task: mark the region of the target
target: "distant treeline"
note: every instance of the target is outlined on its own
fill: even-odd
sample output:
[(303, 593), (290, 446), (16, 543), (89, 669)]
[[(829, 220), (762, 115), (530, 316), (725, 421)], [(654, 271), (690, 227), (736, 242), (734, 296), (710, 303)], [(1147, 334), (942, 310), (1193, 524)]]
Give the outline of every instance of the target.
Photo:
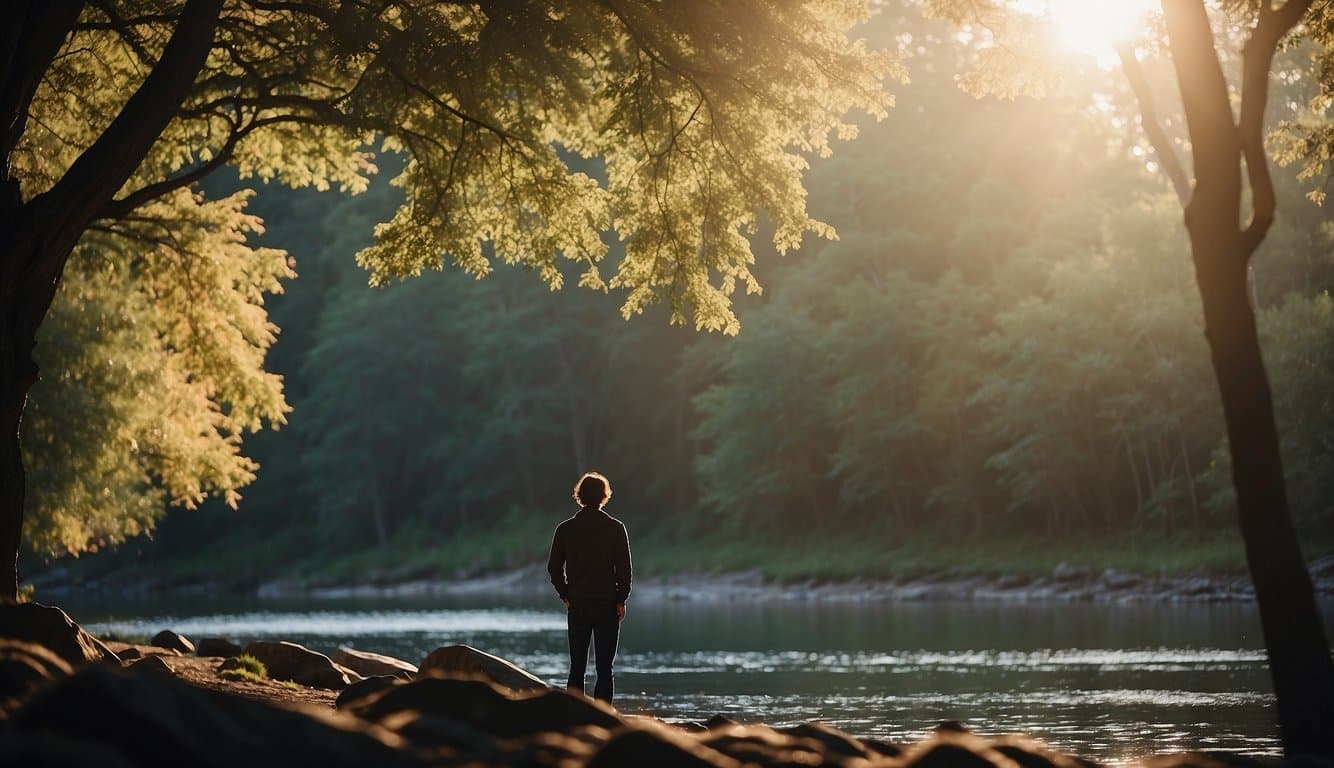
[[(812, 212), (838, 228), (837, 242), (809, 242), (798, 254), (760, 259), (764, 295), (741, 300), (739, 337), (709, 336), (668, 324), (665, 310), (624, 321), (618, 297), (571, 287), (553, 293), (532, 275), (502, 265), (481, 281), (451, 269), (371, 290), (353, 257), (395, 206), (389, 168), (362, 196), (263, 188), (250, 208), (266, 221), (265, 244), (290, 251), (300, 276), (269, 302), (270, 319), (283, 329), (265, 367), (282, 375), (292, 412), (286, 427), (245, 438), (261, 469), (235, 512), (216, 506), (172, 515), (160, 525), (159, 551), (194, 552), (230, 532), (236, 541), (286, 541), (293, 556), (437, 540), (492, 528), (516, 510), (555, 517), (570, 509), (569, 488), (583, 469), (604, 471), (616, 487), (613, 508), (632, 513), (638, 527), (682, 540), (719, 536), (799, 536), (834, 526), (845, 533), (895, 537), (929, 526), (967, 536), (1030, 533), (1113, 535), (1234, 527), (1221, 417), (1179, 207), (1141, 142), (1119, 72), (1085, 73), (1109, 99), (1062, 91), (1042, 101), (977, 101), (954, 88), (955, 52), (923, 25), (913, 79), (890, 115), (809, 173)], [(1255, 261), (1253, 285), (1278, 412), (1289, 488), (1298, 525), (1323, 535), (1334, 531), (1334, 225), (1287, 170), (1277, 169), (1281, 217)], [(52, 504), (50, 482), (35, 488), (34, 515)]]

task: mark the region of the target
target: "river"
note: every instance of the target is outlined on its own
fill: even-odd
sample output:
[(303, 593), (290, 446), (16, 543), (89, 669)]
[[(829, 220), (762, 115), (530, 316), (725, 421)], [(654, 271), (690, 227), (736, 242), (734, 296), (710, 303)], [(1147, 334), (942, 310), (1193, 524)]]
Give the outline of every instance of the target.
[[(699, 721), (719, 712), (735, 719), (780, 725), (819, 719), (856, 734), (911, 742), (942, 720), (960, 720), (981, 734), (1025, 732), (1069, 752), (1116, 764), (1149, 754), (1199, 748), (1279, 755), (1273, 700), (1253, 604), (1082, 604), (908, 603), (706, 602), (633, 600), (623, 630), (617, 662), (617, 704), (624, 711)], [(177, 597), (82, 600), (63, 604), (92, 633), (147, 637), (166, 627), (192, 637), (221, 636), (234, 640), (287, 639), (330, 653), (341, 644), (418, 661), (439, 645), (465, 643), (508, 658), (552, 683), (563, 683), (567, 662), (563, 608), (552, 598), (474, 595), (429, 600), (294, 600)], [(1328, 621), (1333, 605), (1322, 605)]]

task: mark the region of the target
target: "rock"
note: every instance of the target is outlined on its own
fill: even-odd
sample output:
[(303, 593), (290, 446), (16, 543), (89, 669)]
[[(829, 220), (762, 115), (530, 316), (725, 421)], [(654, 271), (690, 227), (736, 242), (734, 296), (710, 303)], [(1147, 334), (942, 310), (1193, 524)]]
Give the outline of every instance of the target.
[(361, 679), (360, 675), (338, 666), (327, 656), (294, 643), (257, 641), (245, 646), (243, 653), (257, 659), (264, 664), (271, 679), (285, 680), (312, 687), (340, 690)]
[(335, 702), (336, 709), (343, 709), (360, 700), (394, 685), (403, 683), (403, 679), (393, 675), (380, 675), (367, 677), (346, 687), (338, 696)]
[(198, 657), (232, 657), (241, 655), (243, 650), (241, 646), (226, 639), (209, 637), (200, 639), (195, 652)]
[(1026, 586), (1034, 581), (1030, 576), (1023, 574), (1006, 574), (995, 581), (994, 588), (1002, 590), (1011, 590)]
[(704, 722), (703, 725), (707, 729), (721, 728), (740, 724), (738, 722), (720, 713), (714, 715)]
[(780, 766), (815, 765), (836, 766), (843, 760), (842, 756), (826, 754), (822, 744), (815, 740), (786, 736), (766, 726), (737, 726), (719, 730), (701, 738), (699, 743), (747, 765), (766, 766)]
[(31, 694), (55, 680), (73, 673), (71, 666), (44, 646), (11, 638), (1, 638), (0, 643), (0, 718), (12, 711)]
[(410, 663), (390, 656), (344, 647), (340, 647), (334, 654), (332, 658), (334, 662), (365, 677), (406, 674), (410, 677), (418, 672), (418, 668)]
[(1108, 568), (1102, 572), (1101, 579), (1103, 585), (1110, 589), (1117, 590), (1131, 589), (1140, 585), (1144, 582), (1141, 577), (1133, 573), (1118, 570), (1112, 568)]
[(1308, 567), (1309, 572), (1313, 580), (1318, 581), (1323, 581), (1334, 580), (1334, 555), (1327, 555), (1310, 563)]
[(218, 666), (216, 670), (219, 673), (227, 671), (244, 669), (245, 665), (240, 661), (239, 656), (231, 656), (223, 660)]
[(420, 665), (419, 674), (470, 675), (481, 675), (502, 686), (516, 691), (548, 689), (546, 682), (506, 660), (465, 645), (455, 645), (438, 648), (430, 653)]
[(0, 601), (0, 637), (14, 639), (41, 646), (49, 650), (73, 669), (95, 662), (112, 662), (119, 664), (119, 659), (107, 646), (85, 631), (59, 608), (36, 603), (18, 604)]
[(162, 674), (172, 675), (174, 673), (170, 666), (164, 661), (162, 656), (147, 656), (128, 665), (126, 668), (136, 673)]
[(896, 744), (884, 740), (872, 738), (862, 739), (861, 743), (871, 752), (884, 757), (898, 757), (903, 754), (903, 748)]
[(739, 768), (742, 764), (735, 759), (707, 747), (687, 736), (675, 734), (663, 728), (646, 728), (642, 729), (626, 729), (613, 736), (586, 764), (586, 768), (618, 768), (622, 766), (634, 766), (638, 768)]
[(180, 656), (179, 652), (173, 649), (155, 646), (113, 641), (107, 641), (106, 646), (117, 655), (123, 664), (149, 656)]
[(867, 749), (859, 742), (841, 731), (820, 723), (806, 723), (786, 728), (778, 729), (781, 733), (804, 739), (811, 739), (821, 744), (826, 752), (851, 757), (860, 757), (867, 758), (871, 757)]
[(193, 655), (195, 652), (195, 646), (190, 640), (183, 636), (170, 630), (163, 630), (153, 637), (149, 644), (158, 647), (165, 648), (174, 650), (184, 655)]
[[(458, 764), (479, 763), (483, 765), (513, 765), (503, 759), (501, 748), (496, 739), (457, 721), (413, 712), (406, 712), (380, 723), (419, 749), (443, 749), (457, 754)], [(540, 763), (530, 762), (525, 765), (543, 765)], [(546, 765), (557, 765), (553, 762)]]
[(607, 705), (561, 689), (550, 689), (537, 693), (520, 693), (499, 686), (483, 678), (437, 677), (421, 677), (414, 681), (390, 686), (383, 691), (349, 703), (344, 710), (367, 720), (387, 723), (407, 712), (454, 720), (499, 738), (516, 738), (546, 731), (567, 732), (581, 726), (595, 726), (613, 731), (625, 722)]
[(964, 734), (949, 733), (939, 734), (936, 737), (916, 745), (906, 754), (909, 764), (914, 768), (996, 768), (1010, 763), (989, 747), (980, 739)]
[(1065, 583), (1086, 581), (1090, 578), (1091, 574), (1089, 569), (1085, 567), (1072, 565), (1065, 562), (1060, 562), (1053, 570), (1051, 574), (1052, 580), (1059, 583)]
[(1040, 743), (1018, 736), (1004, 736), (991, 741), (995, 751), (1013, 760), (1022, 768), (1098, 768), (1097, 764), (1077, 758), (1055, 753)]
[(6, 730), (22, 743), (38, 745), (39, 753), (26, 762), (13, 763), (0, 753), (0, 764), (72, 765), (41, 745), (44, 738), (54, 745), (86, 745), (89, 756), (73, 765), (133, 765), (142, 768), (178, 768), (182, 766), (268, 768), (315, 765), (325, 768), (380, 766), (387, 768), (418, 768), (426, 764), (392, 733), (349, 717), (311, 708), (279, 707), (233, 695), (202, 690), (163, 675), (137, 675), (103, 665), (91, 666), (37, 693), (9, 719)]
[(1213, 581), (1207, 578), (1197, 577), (1188, 580), (1181, 586), (1177, 590), (1178, 594), (1185, 596), (1194, 596), (1207, 595), (1214, 592), (1214, 585)]

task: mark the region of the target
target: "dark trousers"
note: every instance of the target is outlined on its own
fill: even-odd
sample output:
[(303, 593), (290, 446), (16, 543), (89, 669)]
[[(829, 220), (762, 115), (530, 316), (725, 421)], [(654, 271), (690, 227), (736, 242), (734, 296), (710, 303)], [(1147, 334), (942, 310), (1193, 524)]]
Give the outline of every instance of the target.
[(614, 602), (607, 601), (572, 602), (567, 616), (568, 636), (571, 663), (567, 687), (583, 694), (590, 638), (593, 640), (597, 677), (594, 692), (595, 698), (611, 702), (613, 694), (613, 664), (619, 638), (619, 623)]

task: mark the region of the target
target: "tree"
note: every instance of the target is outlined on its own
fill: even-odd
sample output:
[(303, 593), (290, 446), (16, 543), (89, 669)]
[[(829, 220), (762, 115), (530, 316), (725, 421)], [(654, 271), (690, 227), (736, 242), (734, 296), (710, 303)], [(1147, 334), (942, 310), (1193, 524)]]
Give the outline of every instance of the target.
[[(574, 3), (554, 11), (545, 3), (277, 2), (270, 0), (32, 1), (11, 6), (0, 46), (7, 64), (0, 96), (4, 119), (0, 225), (8, 235), (0, 259), (0, 481), (0, 555), (16, 566), (4, 579), (3, 594), (15, 594), (25, 486), (19, 429), (28, 393), (38, 377), (33, 348), (73, 251), (93, 229), (118, 239), (149, 240), (186, 260), (197, 257), (162, 238), (199, 199), (184, 193), (221, 166), (290, 184), (364, 189), (371, 142), (405, 155), (404, 203), (359, 258), (377, 284), (442, 266), (446, 255), (472, 275), (486, 274), (492, 259), (524, 264), (558, 287), (560, 256), (583, 264), (582, 286), (625, 289), (627, 317), (658, 300), (670, 303), (673, 321), (732, 332), (738, 327), (727, 298), (738, 285), (756, 291), (749, 240), (760, 210), (775, 224), (774, 245), (791, 248), (808, 232), (828, 236), (830, 228), (807, 215), (801, 175), (808, 154), (825, 154), (831, 137), (855, 133), (842, 116), (856, 106), (880, 115), (889, 102), (882, 80), (897, 71), (890, 57), (871, 53), (845, 33), (866, 12), (861, 3), (695, 3), (685, 9), (632, 0)], [(612, 228), (627, 246), (609, 281), (599, 271)], [(603, 159), (606, 183), (570, 169), (570, 155)], [(216, 391), (221, 379), (195, 371)], [(217, 392), (220, 413), (235, 405)]]
[[(1271, 65), (1280, 42), (1312, 6), (1312, 0), (1288, 0), (1279, 9), (1262, 0), (1243, 50), (1240, 114), (1234, 117), (1229, 88), (1221, 66), (1208, 16), (1201, 0), (1164, 0), (1170, 54), (1177, 74), (1192, 147), (1194, 182), (1184, 211), (1204, 314), (1206, 335), (1223, 405), (1238, 512), (1248, 564), (1256, 591), (1286, 753), (1334, 755), (1334, 664), (1289, 511), (1272, 395), (1264, 364), (1247, 279), (1250, 262), (1276, 217), (1276, 199), (1264, 144), (1264, 124)], [(1240, 217), (1247, 186), (1252, 216), (1244, 226)], [(1243, 184), (1241, 169), (1244, 162), (1248, 185)]]
[[(1302, 23), (1324, 53), (1324, 64), (1317, 67), (1320, 89), (1310, 104), (1313, 118), (1327, 109), (1334, 82), (1327, 58), (1334, 41), (1334, 7), (1326, 0), (1287, 0), (1276, 7), (1272, 0), (1238, 0), (1222, 4), (1242, 21), (1241, 84), (1233, 91), (1220, 60), (1219, 45), (1204, 0), (1162, 0), (1167, 53), (1175, 73), (1190, 142), (1191, 172), (1182, 166), (1159, 121), (1133, 49), (1122, 49), (1121, 60), (1139, 101), (1142, 126), (1182, 203), (1213, 370), (1221, 394), (1239, 522), (1260, 611), (1286, 753), (1334, 755), (1334, 665), (1290, 514), (1271, 391), (1262, 356), (1248, 281), (1251, 261), (1276, 218), (1276, 195), (1265, 144), (1266, 107), (1275, 55), (1288, 34)], [(1013, 39), (1008, 46), (989, 46), (981, 69), (965, 81), (978, 90), (1013, 95), (1017, 82), (1031, 90), (1052, 73), (1018, 55)], [(998, 1), (930, 0), (930, 9), (959, 23), (977, 23), (1002, 35), (1031, 33), (1032, 19), (1018, 19)], [(1325, 120), (1295, 125), (1297, 153), (1309, 158), (1305, 173), (1311, 178), (1324, 172), (1331, 137)], [(1239, 110), (1234, 115), (1232, 93), (1239, 94)], [(1249, 203), (1250, 217), (1243, 223), (1241, 210)]]

